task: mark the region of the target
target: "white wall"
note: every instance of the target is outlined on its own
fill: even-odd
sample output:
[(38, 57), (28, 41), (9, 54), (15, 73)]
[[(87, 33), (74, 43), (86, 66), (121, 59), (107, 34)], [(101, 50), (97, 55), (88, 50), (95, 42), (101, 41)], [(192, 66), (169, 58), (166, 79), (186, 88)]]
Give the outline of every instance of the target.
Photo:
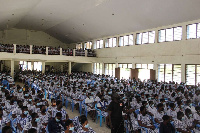
[(7, 44), (13, 44), (30, 45), (48, 46), (52, 46), (56, 47), (60, 46), (64, 48), (73, 47), (73, 45), (71, 45), (63, 43), (55, 38), (44, 32), (40, 31), (29, 30), (21, 29), (10, 29), (8, 30), (0, 31), (0, 43)]

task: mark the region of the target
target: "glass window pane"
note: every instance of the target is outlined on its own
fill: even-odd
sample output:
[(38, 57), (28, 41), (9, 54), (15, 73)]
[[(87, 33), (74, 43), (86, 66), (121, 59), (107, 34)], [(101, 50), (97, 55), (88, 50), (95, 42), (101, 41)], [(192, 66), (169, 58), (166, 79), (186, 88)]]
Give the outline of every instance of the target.
[(173, 81), (172, 80), (172, 64), (166, 64), (165, 71), (165, 82)]
[(105, 75), (108, 75), (108, 64), (105, 64)]
[(28, 62), (28, 70), (31, 70), (31, 62)]
[(96, 74), (97, 74), (96, 67), (96, 63), (94, 63), (93, 66), (93, 73)]
[(196, 74), (196, 81), (197, 79), (196, 85), (200, 84), (200, 65), (197, 65)]
[(125, 38), (121, 37), (119, 39), (119, 46), (124, 46), (124, 39)]
[(159, 30), (159, 42), (164, 42), (165, 40), (165, 30)]
[(166, 41), (173, 41), (173, 28), (169, 29), (166, 29)]
[(102, 74), (102, 67), (103, 67), (102, 63), (99, 63), (99, 74)]
[(96, 45), (98, 50), (100, 47), (100, 41), (97, 41)]
[(143, 33), (142, 38), (142, 44), (144, 44), (148, 43), (148, 32), (144, 32), (146, 33)]
[(147, 69), (147, 64), (142, 64), (142, 68), (145, 69)]
[(116, 47), (117, 42), (117, 38), (115, 38), (117, 37), (113, 38), (113, 47)]
[(100, 68), (99, 70), (100, 67), (98, 62), (97, 65), (97, 74), (100, 74)]
[(129, 35), (129, 45), (133, 45), (133, 35)]
[(178, 27), (174, 28), (174, 40), (181, 40), (182, 38), (182, 27)]
[(128, 68), (132, 68), (132, 64), (128, 64)]
[(109, 39), (106, 39), (105, 42), (105, 48), (108, 48), (109, 46)]
[(129, 42), (128, 36), (124, 36), (124, 46), (129, 45), (128, 40)]
[(173, 74), (173, 81), (178, 83), (178, 85), (181, 81), (181, 65), (174, 65)]
[(112, 43), (113, 38), (110, 38), (109, 41), (109, 47), (112, 47), (112, 45), (113, 41)]
[(142, 33), (137, 33), (137, 37), (136, 44), (142, 44)]
[(113, 67), (112, 69), (112, 64), (109, 64), (109, 68), (108, 75), (112, 76), (112, 71)]
[(127, 68), (127, 64), (122, 64), (122, 68)]
[(142, 68), (142, 64), (136, 64), (136, 68)]
[(155, 43), (155, 31), (151, 31), (150, 33), (149, 31), (149, 43)]
[(187, 25), (187, 39), (196, 38), (196, 24), (191, 24), (193, 25)]
[(189, 85), (195, 85), (195, 65), (186, 65), (186, 84)]
[(198, 23), (197, 26), (197, 38), (200, 38), (200, 23)]
[(122, 64), (118, 64), (119, 68), (122, 68)]
[(100, 48), (103, 48), (103, 40), (100, 40)]
[(94, 41), (93, 48), (93, 49), (97, 49), (97, 45), (96, 41)]
[(163, 81), (164, 83), (164, 64), (159, 64), (158, 67), (158, 82), (159, 82)]
[(154, 65), (155, 64), (148, 64), (148, 69), (153, 69)]

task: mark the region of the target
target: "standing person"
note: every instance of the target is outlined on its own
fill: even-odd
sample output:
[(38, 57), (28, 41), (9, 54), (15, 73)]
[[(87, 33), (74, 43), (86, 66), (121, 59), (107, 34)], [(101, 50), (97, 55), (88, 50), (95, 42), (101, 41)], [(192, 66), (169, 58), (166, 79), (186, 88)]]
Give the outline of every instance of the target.
[(122, 115), (122, 113), (124, 106), (122, 101), (120, 101), (120, 98), (118, 94), (116, 93), (114, 93), (112, 97), (112, 101), (109, 106), (108, 109), (109, 117), (110, 121), (109, 119), (111, 129), (111, 133), (123, 133), (124, 131), (124, 121)]
[(175, 129), (170, 122), (170, 116), (166, 115), (165, 115), (162, 117), (163, 121), (160, 125), (159, 132), (162, 133), (175, 133)]
[(48, 122), (48, 129), (49, 133), (62, 133), (60, 132), (65, 131), (65, 125), (62, 120), (62, 113), (61, 112), (57, 112), (56, 115), (56, 117), (52, 119), (52, 120)]

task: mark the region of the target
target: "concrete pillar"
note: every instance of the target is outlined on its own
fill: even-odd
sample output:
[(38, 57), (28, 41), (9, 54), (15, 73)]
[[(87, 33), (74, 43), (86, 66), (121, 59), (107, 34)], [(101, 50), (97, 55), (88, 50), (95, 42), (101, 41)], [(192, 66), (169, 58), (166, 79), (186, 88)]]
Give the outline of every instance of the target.
[(85, 56), (86, 58), (88, 53), (86, 49), (85, 51)]
[(133, 45), (136, 45), (136, 41), (137, 37), (135, 32), (133, 35)]
[(154, 63), (153, 71), (154, 69), (155, 71), (155, 78), (158, 79), (158, 64)]
[(11, 75), (13, 79), (14, 77), (14, 60), (11, 60), (11, 70), (10, 77)]
[(155, 43), (156, 43), (160, 42), (158, 41), (159, 37), (159, 33), (157, 29), (155, 32)]
[(75, 56), (76, 49), (73, 49), (73, 56)]
[(31, 61), (31, 70), (34, 70), (34, 61)]
[(32, 51), (33, 45), (30, 45), (30, 54), (32, 54)]
[(119, 45), (119, 37), (116, 37), (117, 42), (116, 43), (116, 47), (120, 46)]
[(184, 25), (182, 27), (182, 40), (187, 40), (187, 27), (188, 26)]
[(46, 55), (48, 55), (48, 48), (50, 47), (46, 47)]
[(60, 48), (60, 55), (62, 55), (62, 48)]
[(71, 62), (68, 62), (68, 74), (71, 74)]
[(16, 51), (16, 44), (12, 44), (14, 45), (14, 49), (13, 52), (15, 55)]
[(119, 67), (118, 63), (115, 63), (115, 68), (118, 68)]
[(185, 73), (186, 75), (185, 70), (185, 64), (183, 62), (181, 65), (181, 82), (184, 82), (185, 84)]
[(43, 60), (42, 65), (42, 74), (46, 73), (45, 72), (45, 62)]
[(132, 63), (132, 69), (135, 69), (136, 68), (136, 64), (134, 63)]
[(102, 63), (102, 74), (105, 74), (105, 65), (106, 64)]

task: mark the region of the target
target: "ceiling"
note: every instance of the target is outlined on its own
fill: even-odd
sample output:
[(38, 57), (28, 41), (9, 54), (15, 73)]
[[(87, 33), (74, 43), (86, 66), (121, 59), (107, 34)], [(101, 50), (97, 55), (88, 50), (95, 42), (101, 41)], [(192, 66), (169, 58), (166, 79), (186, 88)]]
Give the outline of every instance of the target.
[(199, 19), (200, 17), (200, 0), (0, 0), (0, 30), (4, 30), (12, 28), (27, 29), (34, 30), (43, 31), (47, 33), (61, 41), (65, 43), (71, 43), (90, 40), (103, 37), (108, 36), (131, 32), (153, 28), (187, 21)]

